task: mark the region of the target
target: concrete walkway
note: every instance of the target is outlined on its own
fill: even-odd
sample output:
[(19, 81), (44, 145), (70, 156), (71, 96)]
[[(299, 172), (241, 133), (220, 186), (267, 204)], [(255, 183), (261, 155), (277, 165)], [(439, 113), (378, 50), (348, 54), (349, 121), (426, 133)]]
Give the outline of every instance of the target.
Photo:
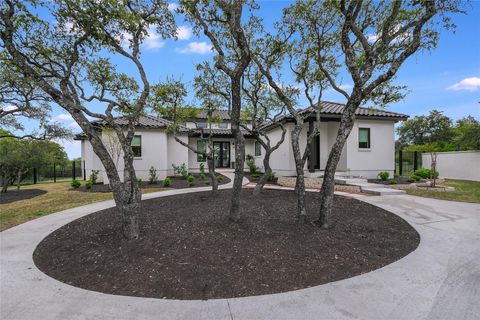
[[(52, 231), (80, 217), (113, 206), (112, 200), (67, 210), (31, 221), (0, 233), (0, 319), (7, 319), (222, 319), (478, 319), (480, 306), (480, 204), (459, 203), (400, 195), (375, 197), (353, 196), (359, 199), (392, 211), (405, 219), (416, 228), (421, 235), (421, 242), (418, 249), (402, 259), (385, 267), (363, 275), (315, 287), (279, 294), (242, 298), (195, 301), (166, 300), (109, 295), (69, 286), (45, 275), (36, 268), (32, 259), (32, 254), (37, 244)], [(144, 199), (200, 190), (207, 188), (196, 188), (161, 192), (145, 195)]]

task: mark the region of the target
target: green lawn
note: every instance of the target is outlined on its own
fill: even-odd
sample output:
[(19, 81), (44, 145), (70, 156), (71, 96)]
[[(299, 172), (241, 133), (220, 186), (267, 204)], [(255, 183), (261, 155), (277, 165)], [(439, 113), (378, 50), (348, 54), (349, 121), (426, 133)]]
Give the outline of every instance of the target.
[[(33, 185), (21, 186), (21, 189), (39, 189), (47, 191), (47, 193), (28, 199), (16, 201), (4, 204), (0, 204), (0, 231), (10, 228), (14, 226), (42, 216), (67, 209), (100, 201), (112, 199), (112, 193), (101, 193), (73, 191), (70, 186), (70, 182), (60, 182), (56, 183), (42, 183)], [(142, 191), (146, 193), (164, 190), (169, 188), (149, 188)], [(13, 187), (9, 192), (15, 192)]]
[(471, 181), (463, 180), (445, 180), (447, 181), (443, 184), (447, 186), (455, 187), (455, 192), (440, 192), (421, 190), (407, 190), (407, 194), (412, 195), (445, 200), (478, 203), (480, 203), (480, 182)]

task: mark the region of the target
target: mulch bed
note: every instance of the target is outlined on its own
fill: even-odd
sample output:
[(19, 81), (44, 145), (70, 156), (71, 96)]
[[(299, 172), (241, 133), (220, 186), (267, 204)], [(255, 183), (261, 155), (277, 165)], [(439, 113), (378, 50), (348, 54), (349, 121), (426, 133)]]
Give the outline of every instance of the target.
[[(101, 183), (96, 183), (90, 191), (85, 188), (85, 183), (86, 182), (82, 181), (82, 186), (78, 188), (72, 190), (76, 191), (87, 192), (98, 192), (105, 193), (112, 192), (109, 185)], [(170, 188), (178, 189), (187, 188), (191, 188), (188, 184), (187, 180), (181, 177), (169, 177), (172, 181)], [(206, 175), (205, 180), (201, 180), (199, 174), (191, 174), (196, 178), (194, 187), (202, 187), (211, 185), (211, 180), (209, 174)], [(155, 188), (164, 188), (163, 182), (158, 181), (157, 183), (151, 184), (147, 181), (143, 181), (141, 187), (142, 189)], [(230, 182), (229, 178), (221, 174), (222, 180), (218, 185), (226, 184)]]
[(410, 184), (412, 183), (408, 181), (409, 177), (399, 176), (393, 179), (389, 179), (386, 181), (384, 181), (380, 179), (368, 179), (367, 181), (370, 183), (374, 183), (387, 185), (391, 185), (390, 180), (394, 180), (398, 183), (396, 184)]
[(17, 201), (22, 200), (30, 199), (46, 193), (47, 193), (47, 191), (38, 189), (30, 189), (22, 190), (22, 189), (18, 191), (16, 189), (14, 190), (10, 190), (5, 193), (0, 193), (0, 204), (5, 204)]
[[(252, 176), (249, 172), (244, 172), (244, 177), (248, 179), (251, 182), (255, 182), (255, 183), (259, 182), (261, 177), (263, 173), (259, 173), (259, 176), (257, 177)], [(278, 177), (275, 177), (273, 181), (267, 181), (266, 185), (267, 184), (271, 184), (278, 185), (277, 180), (278, 182)]]
[[(255, 198), (250, 190), (243, 190), (241, 196), (242, 220), (238, 224), (228, 222), (227, 215), (231, 190), (223, 190), (213, 197), (210, 192), (193, 193), (143, 201), (142, 238), (135, 241), (125, 241), (120, 232), (121, 218), (114, 208), (101, 211), (76, 220), (57, 230), (44, 239), (35, 250), (33, 257), (38, 268), (53, 278), (78, 287), (111, 294), (146, 297), (181, 299), (205, 299), (238, 297), (276, 293), (314, 286), (362, 274), (394, 262), (414, 250), (419, 245), (419, 235), (409, 224), (399, 217), (384, 210), (351, 198), (336, 197), (334, 207), (336, 226), (330, 230), (319, 229), (315, 223), (300, 224), (295, 221), (296, 199), (294, 191), (266, 190), (260, 198)], [(307, 193), (307, 207), (313, 221), (319, 197), (319, 193)]]

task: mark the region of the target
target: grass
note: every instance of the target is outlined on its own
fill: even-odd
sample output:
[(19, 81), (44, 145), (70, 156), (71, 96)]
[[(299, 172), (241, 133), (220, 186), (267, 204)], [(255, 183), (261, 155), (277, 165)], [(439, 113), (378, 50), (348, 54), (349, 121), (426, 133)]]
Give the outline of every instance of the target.
[[(46, 193), (30, 199), (16, 201), (4, 204), (0, 204), (0, 231), (10, 228), (14, 226), (34, 219), (43, 216), (56, 212), (100, 201), (112, 199), (112, 193), (102, 193), (71, 191), (70, 182), (60, 182), (58, 183), (43, 183), (34, 185), (22, 186), (21, 189), (38, 189), (48, 191)], [(147, 193), (165, 190), (169, 188), (150, 188), (142, 191), (143, 193)]]
[(443, 185), (448, 186), (455, 187), (455, 191), (451, 192), (439, 192), (423, 190), (407, 190), (407, 194), (412, 195), (445, 200), (467, 202), (476, 203), (480, 203), (480, 182), (463, 180), (446, 180)]

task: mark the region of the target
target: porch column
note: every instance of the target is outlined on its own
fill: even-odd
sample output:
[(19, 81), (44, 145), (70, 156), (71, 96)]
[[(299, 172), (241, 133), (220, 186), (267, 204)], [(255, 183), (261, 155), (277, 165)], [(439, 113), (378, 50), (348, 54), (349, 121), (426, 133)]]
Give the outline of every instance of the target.
[[(310, 145), (308, 159), (308, 168), (309, 172), (315, 172), (315, 164), (312, 158), (312, 145)], [(313, 118), (310, 118), (309, 121), (309, 126), (308, 137), (314, 130), (314, 122)], [(313, 143), (313, 140), (312, 141)]]

